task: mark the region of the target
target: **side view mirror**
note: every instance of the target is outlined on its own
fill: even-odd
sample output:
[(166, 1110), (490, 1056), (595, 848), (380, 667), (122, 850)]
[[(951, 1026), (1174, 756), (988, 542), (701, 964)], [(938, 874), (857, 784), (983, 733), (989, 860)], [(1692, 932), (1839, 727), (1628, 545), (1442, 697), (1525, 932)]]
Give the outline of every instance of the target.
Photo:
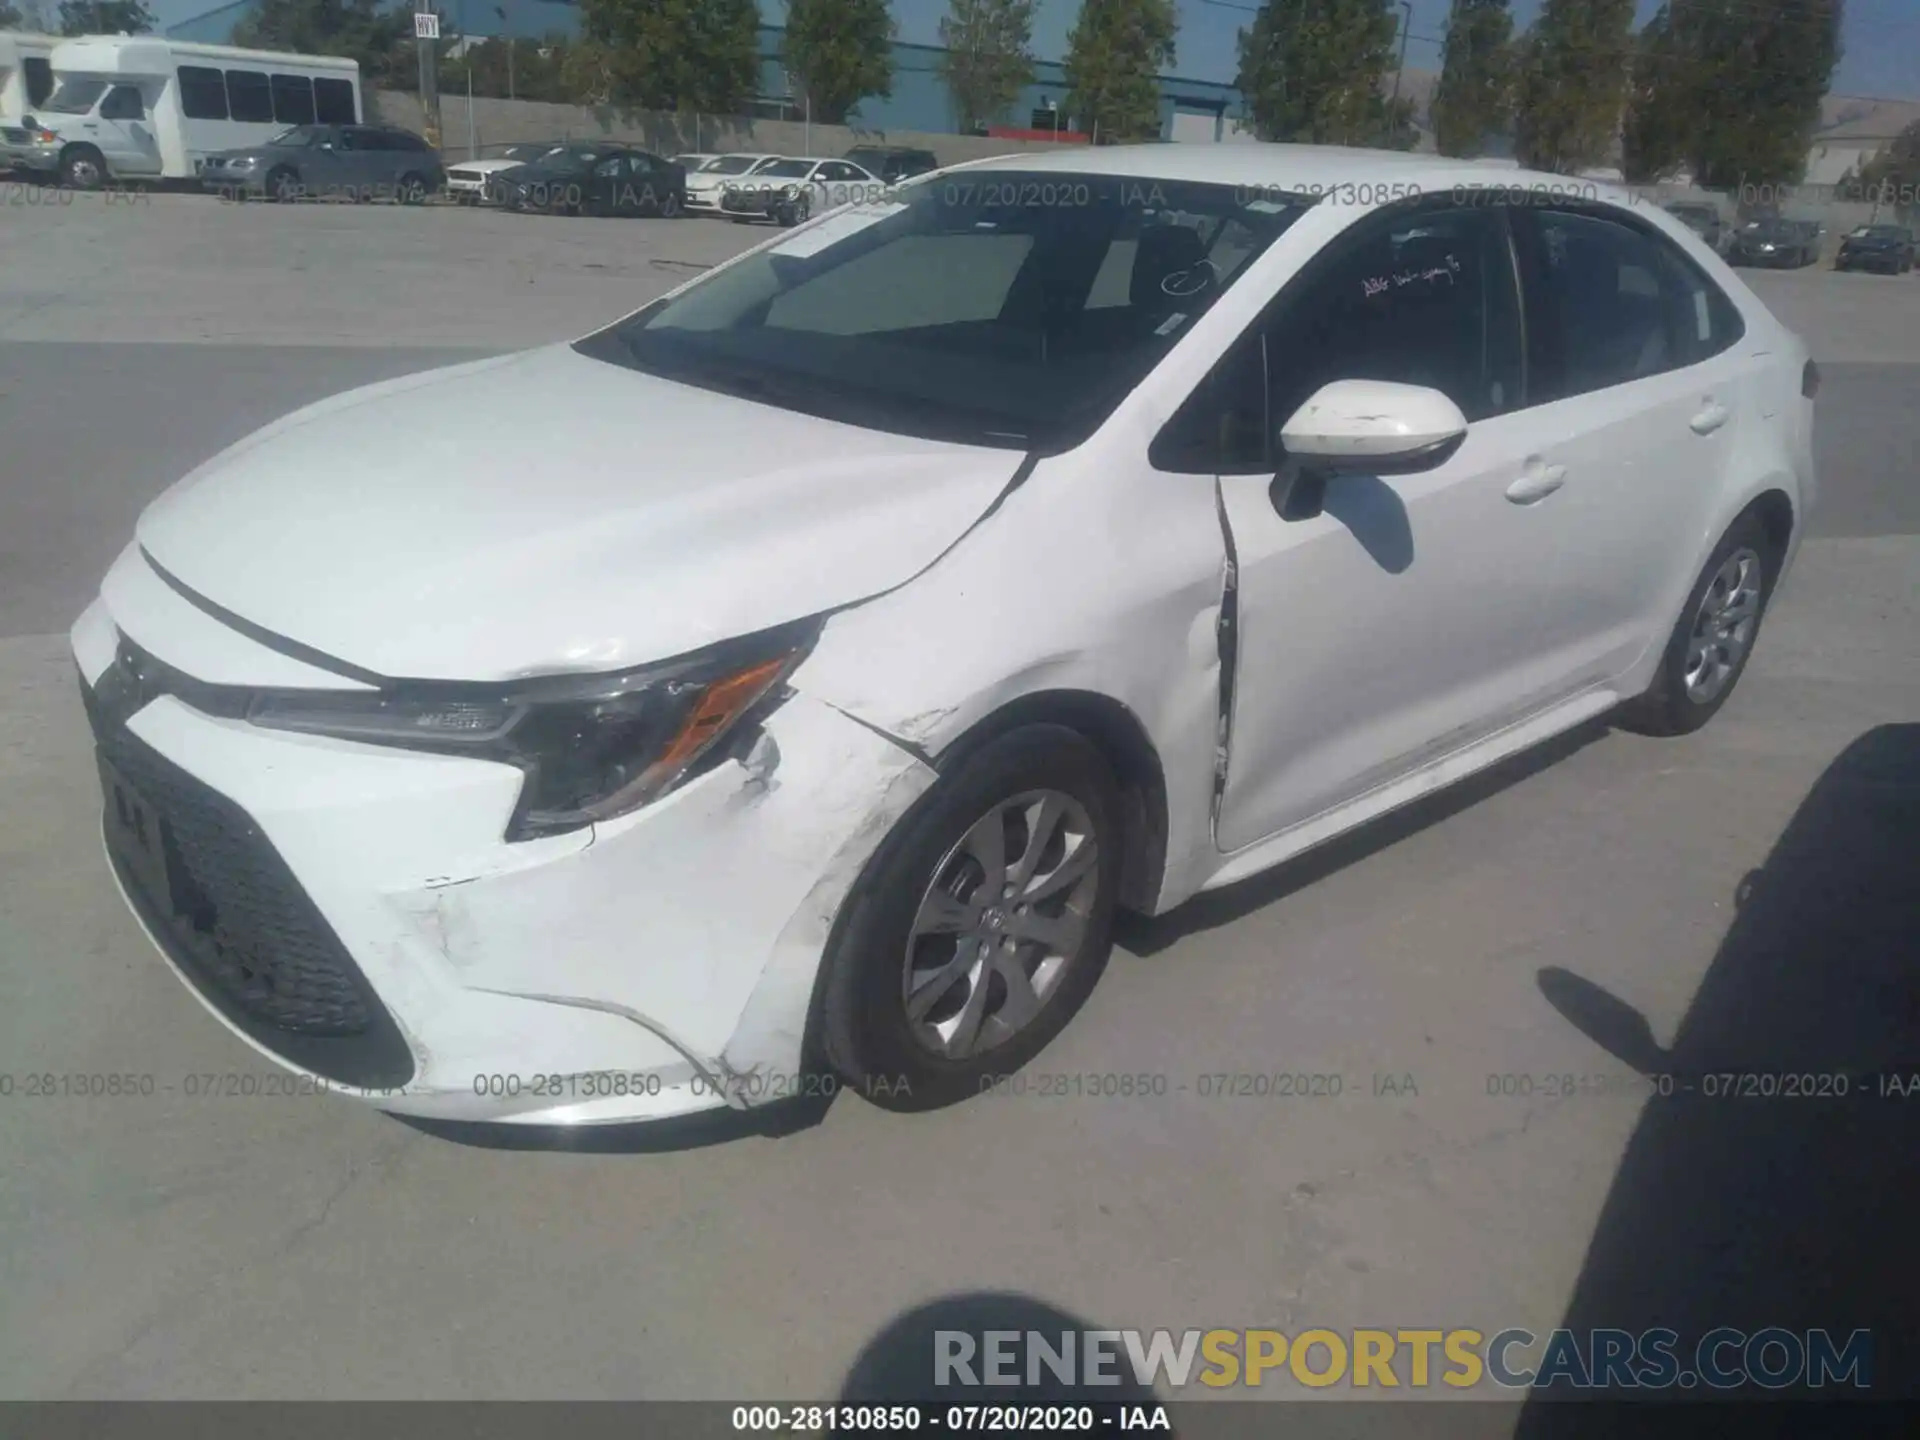
[(1276, 492), (1276, 506), (1286, 520), (1309, 519), (1321, 513), (1327, 479), (1346, 474), (1381, 476), (1417, 473), (1437, 467), (1460, 448), (1469, 424), (1457, 405), (1440, 390), (1376, 380), (1340, 380), (1317, 390), (1282, 426), (1279, 440), (1292, 474), (1282, 497)]

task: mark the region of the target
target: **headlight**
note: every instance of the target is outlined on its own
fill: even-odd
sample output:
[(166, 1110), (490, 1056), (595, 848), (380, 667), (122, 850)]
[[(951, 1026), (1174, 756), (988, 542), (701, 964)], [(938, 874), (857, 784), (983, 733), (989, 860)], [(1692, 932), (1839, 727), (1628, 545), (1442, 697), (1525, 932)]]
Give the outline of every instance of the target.
[(526, 777), (506, 836), (511, 841), (567, 831), (622, 815), (664, 794), (693, 773), (704, 757), (787, 678), (810, 647), (818, 623), (808, 622), (722, 645), (693, 657), (608, 675), (545, 678), (498, 687), (432, 682), (403, 682), (387, 692), (341, 694), (278, 692), (259, 695), (249, 706), (248, 719), (254, 725), (493, 760), (518, 766)]
[(783, 187), (782, 192), (783, 198), (794, 198), (798, 193), (798, 186), (790, 184)]

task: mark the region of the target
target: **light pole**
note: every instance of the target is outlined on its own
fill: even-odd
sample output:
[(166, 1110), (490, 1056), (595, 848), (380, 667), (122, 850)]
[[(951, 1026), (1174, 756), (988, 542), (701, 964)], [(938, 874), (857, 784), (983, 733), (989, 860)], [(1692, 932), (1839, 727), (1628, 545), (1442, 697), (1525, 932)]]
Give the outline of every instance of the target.
[(1397, 105), (1400, 93), (1406, 52), (1412, 19), (1412, 6), (1409, 0), (1399, 0), (1404, 17), (1401, 30), (1399, 57), (1393, 91), (1393, 102)]

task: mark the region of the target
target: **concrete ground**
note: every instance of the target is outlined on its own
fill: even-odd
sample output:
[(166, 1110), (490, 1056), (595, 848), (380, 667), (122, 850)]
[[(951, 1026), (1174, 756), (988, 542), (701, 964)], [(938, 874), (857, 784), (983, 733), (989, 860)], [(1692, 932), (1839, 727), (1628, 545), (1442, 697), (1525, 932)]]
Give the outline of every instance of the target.
[[(1684, 1108), (1609, 1087), (1638, 1067), (1869, 1069), (1920, 1056), (1915, 893), (1920, 767), (1920, 277), (1763, 274), (1754, 283), (1811, 341), (1826, 373), (1818, 439), (1827, 498), (1739, 693), (1704, 733), (1665, 742), (1594, 728), (1426, 808), (1151, 924), (1130, 924), (1103, 984), (1035, 1072), (1166, 1076), (1155, 1098), (988, 1098), (931, 1116), (897, 1117), (849, 1097), (795, 1132), (579, 1151), (507, 1149), (439, 1136), (329, 1097), (185, 1097), (189, 1076), (271, 1073), (181, 991), (122, 908), (99, 857), (97, 786), (63, 635), (148, 499), (196, 461), (294, 404), (379, 376), (585, 332), (740, 246), (748, 233), (726, 223), (548, 219), (441, 210), (233, 207), (197, 196), (0, 206), (0, 1326), (0, 1397), (831, 1398), (866, 1344), (917, 1304), (978, 1291), (1017, 1292), (1102, 1327), (1551, 1327), (1649, 1323), (1687, 1295), (1709, 1324), (1907, 1325), (1920, 1099)], [(1339, 1099), (1200, 1098), (1200, 1076), (1228, 1072), (1341, 1075)], [(30, 1098), (36, 1076), (151, 1075), (153, 1096)], [(1569, 1099), (1495, 1095), (1499, 1077), (1591, 1076)], [(1885, 1347), (1880, 1376), (1920, 1375)]]

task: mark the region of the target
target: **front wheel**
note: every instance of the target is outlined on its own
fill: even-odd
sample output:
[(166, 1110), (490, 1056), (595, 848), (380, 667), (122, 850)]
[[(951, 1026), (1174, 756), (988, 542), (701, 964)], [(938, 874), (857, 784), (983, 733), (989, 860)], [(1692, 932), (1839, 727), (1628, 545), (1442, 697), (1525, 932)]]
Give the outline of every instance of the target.
[(290, 203), (300, 198), (301, 190), (299, 178), (296, 172), (286, 167), (274, 171), (268, 175), (265, 185), (267, 196), (279, 203)]
[(992, 740), (939, 780), (889, 835), (854, 891), (838, 939), (828, 956), (819, 1032), (827, 1061), (842, 1077), (885, 1108), (926, 1111), (980, 1093), (1033, 1058), (1063, 1028), (1090, 993), (1107, 961), (1119, 871), (1116, 782), (1102, 755), (1074, 730), (1037, 724)]
[(1674, 736), (1704, 727), (1731, 695), (1751, 655), (1781, 559), (1757, 517), (1749, 514), (1734, 524), (1715, 549), (1693, 587), (1671, 634), (1652, 687), (1620, 711), (1623, 727), (1646, 734)]
[(776, 213), (776, 220), (784, 227), (791, 228), (805, 222), (810, 216), (810, 196), (803, 194), (783, 205)]
[(59, 168), (60, 183), (70, 189), (91, 191), (100, 189), (106, 183), (107, 171), (104, 160), (100, 153), (88, 146), (75, 146), (62, 155)]

